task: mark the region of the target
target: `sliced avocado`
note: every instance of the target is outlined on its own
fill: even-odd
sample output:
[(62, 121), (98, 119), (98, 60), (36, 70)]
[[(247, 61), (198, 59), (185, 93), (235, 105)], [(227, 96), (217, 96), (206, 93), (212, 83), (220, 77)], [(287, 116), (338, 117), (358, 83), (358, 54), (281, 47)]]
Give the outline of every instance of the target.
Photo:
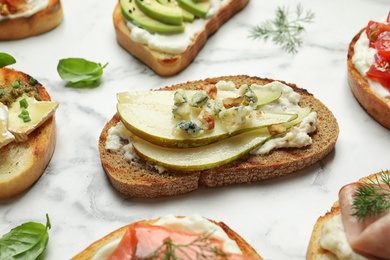
[(181, 25), (183, 21), (182, 13), (181, 8), (177, 7), (167, 6), (161, 4), (156, 0), (134, 0), (139, 9), (145, 14), (150, 17), (154, 19), (162, 22), (168, 24), (177, 25)]
[(209, 10), (211, 7), (211, 5), (209, 1), (202, 1), (196, 2), (192, 0), (177, 0), (178, 4), (184, 9), (192, 13), (196, 16), (205, 19)]
[(178, 25), (172, 25), (163, 23), (148, 16), (141, 12), (133, 0), (120, 0), (121, 10), (124, 17), (128, 20), (132, 22), (136, 25), (152, 33), (158, 33), (169, 34), (180, 33), (184, 31), (184, 24)]
[(168, 0), (156, 0), (163, 5), (170, 6), (178, 6), (182, 11), (183, 21), (188, 22), (193, 22), (194, 18), (195, 20), (195, 16), (194, 14), (179, 6), (178, 5), (176, 1)]

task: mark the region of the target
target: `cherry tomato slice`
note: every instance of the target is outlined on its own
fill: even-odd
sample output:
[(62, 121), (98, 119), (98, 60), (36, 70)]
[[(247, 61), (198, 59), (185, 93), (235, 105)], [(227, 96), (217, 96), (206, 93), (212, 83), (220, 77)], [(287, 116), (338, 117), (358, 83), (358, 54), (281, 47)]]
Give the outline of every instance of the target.
[(381, 23), (373, 21), (370, 21), (367, 26), (366, 28), (366, 32), (367, 36), (370, 41), (371, 42), (375, 42), (378, 38), (380, 34), (386, 31), (390, 31), (390, 24)]
[(385, 31), (380, 34), (374, 44), (374, 48), (377, 49), (379, 55), (388, 60), (389, 62), (390, 60), (390, 31)]
[(371, 66), (367, 72), (366, 75), (371, 79), (379, 82), (382, 86), (386, 88), (390, 91), (390, 65), (388, 61), (384, 58), (379, 55), (375, 55), (375, 61)]

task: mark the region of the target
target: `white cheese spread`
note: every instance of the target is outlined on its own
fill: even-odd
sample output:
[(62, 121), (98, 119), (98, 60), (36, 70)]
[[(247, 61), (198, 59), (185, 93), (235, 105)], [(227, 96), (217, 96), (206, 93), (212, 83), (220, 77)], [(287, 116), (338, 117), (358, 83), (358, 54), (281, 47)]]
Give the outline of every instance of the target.
[(221, 7), (231, 0), (210, 0), (211, 7), (209, 11), (206, 19), (196, 19), (192, 22), (185, 22), (185, 31), (182, 33), (167, 35), (155, 33), (151, 33), (137, 26), (128, 20), (127, 25), (131, 31), (131, 38), (133, 41), (147, 45), (150, 49), (171, 54), (178, 54), (183, 53), (192, 42), (194, 36), (204, 30), (205, 26), (209, 21), (211, 17), (215, 15)]
[[(220, 227), (199, 215), (195, 214), (187, 217), (182, 218), (178, 218), (171, 214), (161, 217), (154, 225), (166, 227), (170, 228), (174, 230), (181, 230), (187, 232), (199, 233), (203, 233), (213, 231), (212, 235), (222, 240), (223, 244), (222, 250), (226, 252), (238, 254), (243, 254), (235, 241), (229, 238), (225, 231)], [(101, 260), (105, 259), (113, 253), (120, 241), (119, 239), (113, 241), (101, 248), (99, 250), (94, 256), (91, 260)]]
[(365, 260), (366, 258), (362, 256), (355, 253), (350, 246), (347, 240), (342, 221), (340, 213), (328, 219), (323, 225), (321, 233), (320, 241), (320, 246), (336, 255), (339, 260)]
[(28, 0), (26, 5), (27, 6), (23, 8), (22, 11), (4, 16), (0, 15), (0, 21), (2, 20), (9, 19), (13, 19), (21, 17), (29, 17), (44, 9), (48, 6), (49, 2), (49, 0)]
[(360, 73), (368, 82), (373, 92), (379, 96), (386, 99), (390, 101), (390, 92), (377, 81), (372, 80), (367, 77), (366, 73), (374, 62), (375, 61), (374, 57), (378, 50), (369, 47), (369, 40), (364, 30), (360, 36), (360, 37), (355, 44), (354, 49), (354, 54), (352, 58), (353, 63), (356, 68)]

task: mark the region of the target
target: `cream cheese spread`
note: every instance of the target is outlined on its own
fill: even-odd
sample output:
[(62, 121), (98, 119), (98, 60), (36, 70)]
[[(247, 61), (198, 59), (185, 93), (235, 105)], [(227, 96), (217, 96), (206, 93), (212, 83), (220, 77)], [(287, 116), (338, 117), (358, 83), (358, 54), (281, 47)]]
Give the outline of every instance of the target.
[(127, 26), (131, 31), (131, 38), (133, 41), (147, 45), (150, 49), (171, 54), (178, 54), (183, 53), (192, 42), (194, 36), (204, 30), (205, 26), (209, 22), (210, 18), (214, 16), (219, 10), (223, 6), (231, 0), (210, 0), (211, 7), (207, 15), (207, 19), (196, 19), (192, 22), (185, 22), (185, 31), (182, 33), (167, 35), (155, 33), (151, 33), (137, 26), (130, 21), (127, 22)]
[(321, 233), (320, 241), (320, 246), (336, 255), (339, 260), (364, 260), (368, 258), (362, 256), (355, 253), (350, 246), (347, 240), (342, 221), (340, 213), (327, 220), (323, 225)]
[(28, 0), (26, 5), (27, 6), (23, 8), (23, 11), (15, 13), (16, 14), (10, 14), (6, 16), (4, 16), (0, 15), (0, 20), (11, 19), (22, 17), (29, 17), (46, 8), (49, 4), (49, 0)]
[[(192, 215), (187, 217), (179, 218), (171, 214), (161, 217), (154, 225), (167, 227), (176, 230), (181, 230), (186, 232), (203, 233), (209, 232), (213, 231), (212, 235), (218, 238), (223, 241), (223, 245), (222, 249), (226, 252), (238, 254), (243, 254), (235, 241), (229, 238), (225, 231), (222, 228), (197, 214)], [(91, 260), (101, 260), (105, 259), (113, 253), (119, 243), (121, 239), (117, 239), (109, 243), (100, 249), (94, 256)]]
[(366, 76), (366, 72), (369, 70), (370, 66), (374, 63), (375, 59), (374, 57), (378, 50), (369, 47), (369, 40), (364, 30), (355, 44), (354, 49), (354, 54), (352, 58), (353, 63), (356, 68), (360, 73), (368, 82), (371, 88), (374, 93), (390, 102), (390, 92), (378, 82), (370, 79)]

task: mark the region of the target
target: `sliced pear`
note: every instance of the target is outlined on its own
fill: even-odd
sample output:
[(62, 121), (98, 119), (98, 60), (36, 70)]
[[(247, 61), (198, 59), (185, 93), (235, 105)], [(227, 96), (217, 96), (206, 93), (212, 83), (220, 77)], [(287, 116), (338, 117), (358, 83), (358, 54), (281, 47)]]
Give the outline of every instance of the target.
[(255, 131), (232, 137), (216, 143), (201, 147), (184, 149), (176, 148), (168, 148), (155, 145), (135, 136), (132, 140), (133, 146), (138, 155), (149, 163), (161, 166), (169, 169), (190, 171), (203, 170), (216, 167), (237, 159), (263, 143), (271, 137), (266, 131), (260, 131)]
[[(46, 120), (52, 116), (59, 105), (59, 102), (45, 101), (38, 101), (34, 98), (23, 95), (16, 100), (9, 108), (9, 119), (8, 130), (16, 137), (17, 141), (24, 141), (28, 139), (28, 134), (44, 123)], [(28, 114), (30, 121), (25, 121), (21, 116), (25, 112)], [(29, 106), (27, 108), (20, 105), (20, 100), (25, 100)]]
[[(177, 148), (170, 148), (158, 146), (142, 139), (132, 134), (132, 143), (135, 150), (139, 156), (151, 164), (152, 164), (164, 167), (168, 169), (190, 171), (203, 170), (217, 167), (237, 159), (254, 149), (260, 146), (268, 140), (273, 137), (265, 128), (248, 132), (225, 139), (219, 142), (200, 147), (183, 149)], [(297, 118), (285, 124), (286, 129), (288, 129), (295, 125), (299, 124), (311, 111), (311, 107), (304, 107), (300, 112)]]
[[(229, 132), (220, 120), (215, 119), (215, 128), (210, 131), (205, 131), (202, 135), (195, 137), (179, 136), (173, 131), (176, 124), (182, 120), (173, 119), (172, 111), (174, 91), (153, 91), (149, 92), (142, 92), (120, 93), (117, 96), (118, 99), (117, 110), (121, 117), (122, 121), (126, 128), (136, 135), (154, 144), (167, 147), (194, 147), (201, 146), (216, 142), (241, 133), (258, 129), (272, 125), (284, 123), (292, 120), (296, 118), (297, 114), (277, 113), (252, 113), (252, 118), (239, 128), (233, 132)], [(274, 100), (274, 97), (281, 95), (270, 92), (272, 97), (267, 100)], [(196, 91), (189, 91), (187, 96), (191, 96)]]

